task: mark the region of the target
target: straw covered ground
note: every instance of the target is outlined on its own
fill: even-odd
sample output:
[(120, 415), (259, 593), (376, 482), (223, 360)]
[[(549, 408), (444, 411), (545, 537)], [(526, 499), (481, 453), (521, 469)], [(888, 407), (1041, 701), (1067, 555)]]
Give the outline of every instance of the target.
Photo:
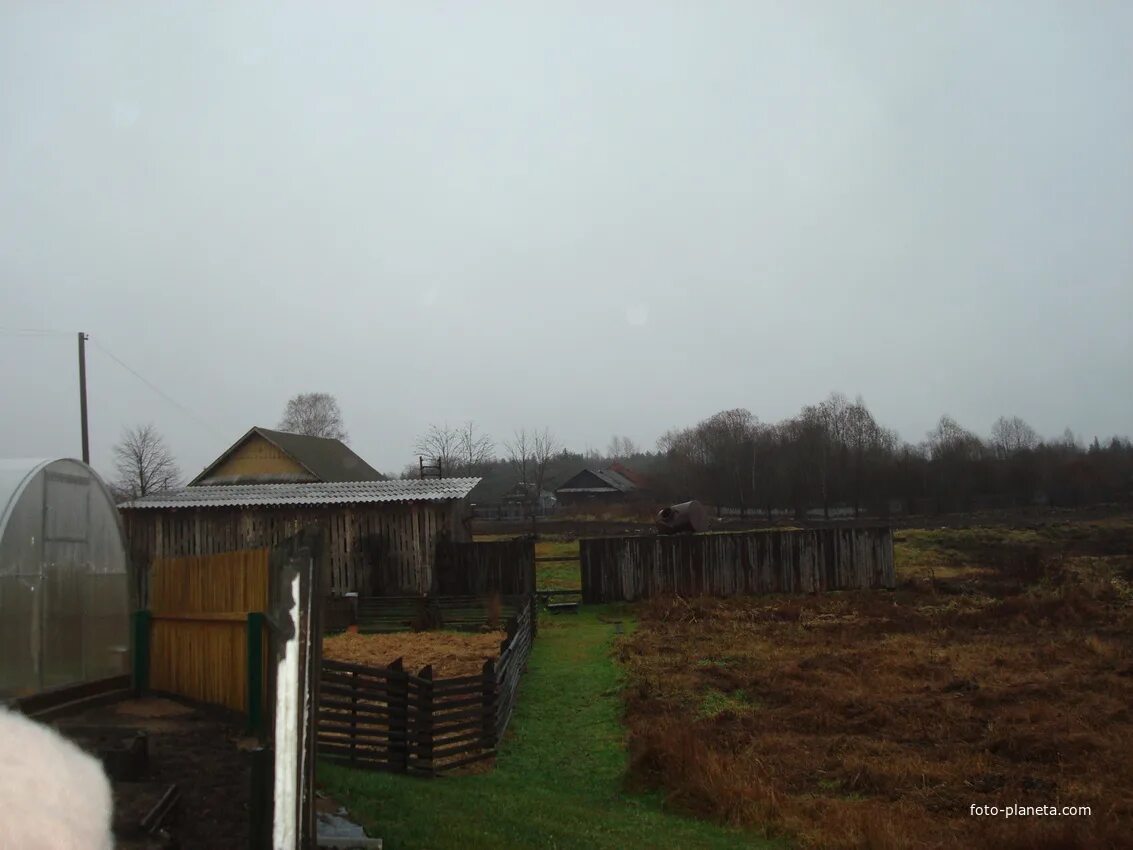
[(323, 656), (329, 659), (358, 664), (383, 667), (402, 657), (405, 670), (415, 673), (431, 663), (435, 679), (475, 674), (480, 672), (485, 661), (496, 658), (499, 654), (501, 641), (506, 637), (505, 632), (472, 633), (445, 631), (424, 631), (387, 634), (359, 634), (350, 632), (325, 637), (323, 643)]
[[(909, 531), (898, 534), (897, 559), (900, 585), (895, 592), (832, 593), (824, 596), (652, 601), (642, 606), (640, 629), (620, 642), (618, 651), (629, 677), (624, 693), (630, 736), (630, 786), (660, 790), (673, 809), (722, 822), (763, 829), (806, 847), (887, 849), (960, 847), (1038, 850), (1133, 847), (1133, 771), (1129, 759), (1133, 727), (1133, 522), (1116, 522), (1043, 528)], [(973, 816), (971, 806), (1089, 806), (1090, 815)]]

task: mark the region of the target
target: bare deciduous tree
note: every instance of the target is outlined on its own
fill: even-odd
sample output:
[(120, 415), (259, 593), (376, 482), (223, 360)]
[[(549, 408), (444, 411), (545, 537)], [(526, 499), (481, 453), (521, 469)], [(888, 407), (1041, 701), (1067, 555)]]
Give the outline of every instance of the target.
[(339, 406), (335, 397), (327, 393), (300, 393), (288, 401), (283, 417), (278, 426), (280, 430), (292, 433), (337, 439), (346, 442), (348, 438)]
[(418, 437), (413, 449), (429, 463), (440, 466), (442, 475), (454, 475), (458, 469), (462, 446), (462, 435), (461, 431), (451, 427), (446, 423), (442, 425), (431, 424), (426, 433)]
[(459, 432), (460, 461), (463, 474), (475, 474), (492, 461), (495, 444), (487, 434), (477, 433), (475, 422), (468, 420)]
[(508, 459), (522, 483), (531, 485), (532, 506), (537, 502), (543, 491), (549, 465), (562, 449), (561, 444), (547, 427), (540, 430), (517, 429), (511, 440), (504, 443)]
[(978, 436), (964, 428), (954, 419), (946, 414), (941, 417), (936, 427), (927, 434), (932, 459), (951, 458), (973, 459), (978, 457), (982, 444)]
[(124, 430), (121, 440), (114, 447), (115, 468), (118, 476), (113, 486), (118, 495), (124, 498), (139, 498), (149, 493), (172, 489), (178, 485), (182, 474), (163, 438), (152, 423)]
[(522, 483), (531, 483), (529, 475), (531, 465), (532, 439), (526, 429), (516, 429), (511, 440), (505, 441), (504, 446), (507, 453), (507, 458), (514, 468), (517, 475)]
[(545, 427), (540, 431), (534, 431), (531, 437), (531, 470), (536, 498), (541, 497), (549, 463), (561, 450), (561, 445), (550, 429)]
[(638, 453), (639, 450), (637, 446), (629, 437), (616, 435), (612, 437), (607, 449), (607, 456), (612, 460), (625, 460)]
[(1001, 417), (994, 423), (991, 432), (991, 441), (999, 457), (1004, 458), (1009, 457), (1023, 451), (1034, 449), (1040, 441), (1037, 432), (1021, 418), (1017, 416)]

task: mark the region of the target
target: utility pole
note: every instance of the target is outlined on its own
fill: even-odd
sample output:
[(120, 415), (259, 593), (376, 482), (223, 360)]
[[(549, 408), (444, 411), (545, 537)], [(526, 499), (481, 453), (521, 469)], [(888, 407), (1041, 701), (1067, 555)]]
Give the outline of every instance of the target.
[(87, 404), (86, 385), (85, 344), (88, 335), (83, 332), (78, 332), (78, 339), (79, 375), (82, 455), (83, 463), (90, 464)]

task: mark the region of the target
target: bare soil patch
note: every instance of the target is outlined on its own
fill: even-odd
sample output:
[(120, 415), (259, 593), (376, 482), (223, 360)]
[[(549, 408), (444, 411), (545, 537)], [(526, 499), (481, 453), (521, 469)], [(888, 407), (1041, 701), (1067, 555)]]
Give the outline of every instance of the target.
[[(149, 754), (148, 770), (138, 781), (113, 782), (115, 832), (119, 849), (165, 846), (243, 850), (249, 846), (249, 761), (238, 746), (244, 731), (239, 721), (223, 712), (188, 706), (169, 699), (146, 698), (102, 706), (56, 721), (65, 735), (70, 726), (80, 730), (94, 727), (134, 729), (147, 733)], [(171, 784), (177, 784), (182, 798), (169, 830), (172, 840), (167, 844), (142, 835), (138, 824)], [(80, 746), (90, 745), (81, 732), (72, 736)]]

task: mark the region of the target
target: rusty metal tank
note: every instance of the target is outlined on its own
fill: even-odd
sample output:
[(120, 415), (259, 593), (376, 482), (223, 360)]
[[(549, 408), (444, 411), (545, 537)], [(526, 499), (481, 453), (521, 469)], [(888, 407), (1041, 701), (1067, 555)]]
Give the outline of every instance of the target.
[(707, 531), (709, 526), (708, 515), (702, 504), (695, 500), (664, 507), (656, 514), (655, 523), (659, 533), (664, 534), (691, 533)]

